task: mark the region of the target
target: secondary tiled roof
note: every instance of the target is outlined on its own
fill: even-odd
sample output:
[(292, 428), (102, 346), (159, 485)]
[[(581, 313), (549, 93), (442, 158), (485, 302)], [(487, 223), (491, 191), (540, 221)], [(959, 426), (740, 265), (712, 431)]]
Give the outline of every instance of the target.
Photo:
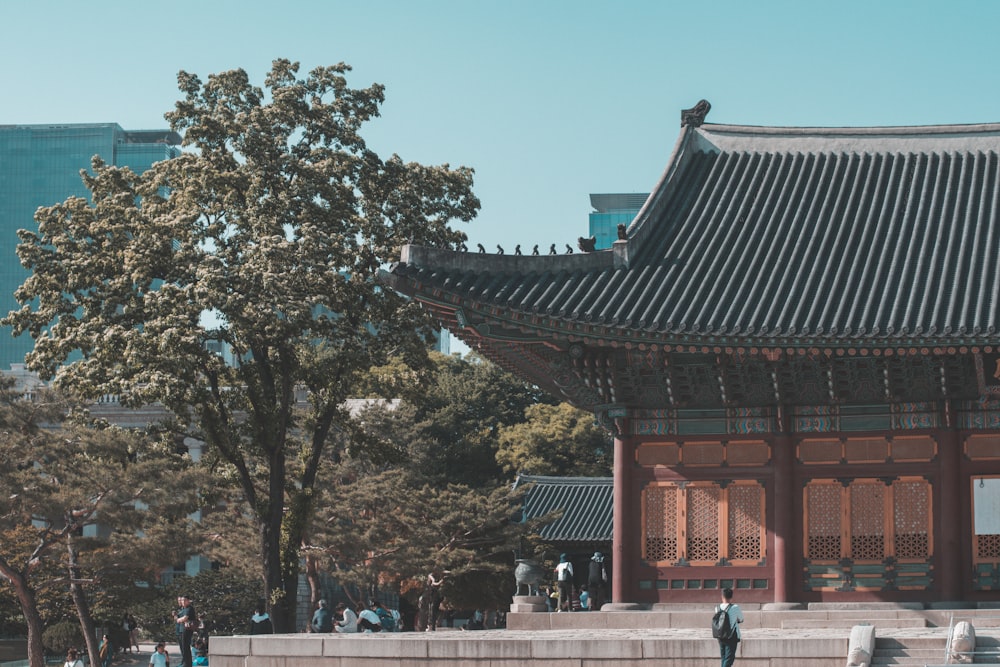
[(601, 337), (638, 335), (662, 342), (708, 338), (720, 344), (841, 345), (864, 339), (867, 345), (997, 343), (1000, 280), (1000, 124), (903, 128), (769, 128), (704, 124), (684, 129), (662, 178), (622, 240), (609, 250), (554, 256), (498, 256), (408, 247), (389, 281), (400, 290), (476, 310), (539, 317), (575, 332), (595, 329)]
[(595, 542), (610, 541), (612, 537), (613, 493), (613, 478), (563, 477), (520, 475), (514, 486), (532, 485), (525, 498), (523, 513), (525, 519), (540, 517), (557, 510), (563, 511), (561, 517), (543, 527), (540, 533), (544, 540), (556, 542)]

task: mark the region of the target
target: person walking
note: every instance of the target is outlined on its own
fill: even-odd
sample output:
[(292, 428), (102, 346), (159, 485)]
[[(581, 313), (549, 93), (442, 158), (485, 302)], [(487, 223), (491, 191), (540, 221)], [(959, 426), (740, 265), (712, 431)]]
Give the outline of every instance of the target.
[(730, 638), (718, 638), (721, 658), (721, 667), (732, 667), (735, 659), (737, 647), (741, 639), (739, 625), (745, 620), (740, 607), (732, 602), (733, 590), (725, 587), (722, 592), (722, 599), (715, 612), (722, 611), (728, 615), (732, 632)]
[(574, 573), (572, 563), (568, 561), (568, 555), (564, 553), (560, 555), (560, 563), (556, 566), (555, 571), (559, 595), (557, 611), (572, 611), (571, 601)]

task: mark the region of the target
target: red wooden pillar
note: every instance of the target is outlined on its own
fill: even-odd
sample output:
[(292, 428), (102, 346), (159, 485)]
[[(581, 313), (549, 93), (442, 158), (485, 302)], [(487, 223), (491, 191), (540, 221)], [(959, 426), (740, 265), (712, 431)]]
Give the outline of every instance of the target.
[(963, 599), (962, 584), (962, 574), (968, 570), (963, 566), (962, 556), (961, 531), (962, 522), (961, 511), (962, 504), (961, 473), (961, 440), (956, 431), (944, 431), (938, 439), (940, 467), (940, 478), (937, 487), (939, 498), (940, 517), (935, 522), (940, 528), (938, 543), (934, 550), (937, 560), (935, 571), (940, 583), (940, 593), (942, 601), (957, 601)]
[(789, 570), (793, 561), (789, 556), (789, 548), (795, 544), (794, 539), (795, 505), (793, 477), (794, 473), (794, 441), (787, 435), (781, 434), (776, 436), (772, 442), (773, 470), (774, 470), (772, 502), (773, 506), (773, 545), (774, 551), (772, 561), (774, 583), (773, 602), (789, 602), (789, 590), (794, 590), (789, 584), (792, 574)]
[(620, 435), (614, 439), (614, 458), (613, 535), (612, 546), (613, 552), (611, 598), (612, 603), (633, 602), (627, 598), (634, 594), (635, 584), (632, 576), (633, 566), (637, 559), (637, 540), (634, 534), (635, 517), (639, 514), (630, 507), (631, 499), (635, 497), (632, 487), (635, 456), (635, 443), (631, 437)]

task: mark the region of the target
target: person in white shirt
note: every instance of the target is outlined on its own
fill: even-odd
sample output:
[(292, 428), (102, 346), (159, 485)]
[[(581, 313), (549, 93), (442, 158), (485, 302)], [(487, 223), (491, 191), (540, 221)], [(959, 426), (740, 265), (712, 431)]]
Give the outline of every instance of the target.
[(358, 630), (358, 618), (355, 612), (344, 603), (339, 603), (335, 610), (342, 615), (342, 620), (334, 625), (334, 629), (339, 633), (356, 633)]
[(65, 659), (64, 667), (84, 667), (83, 661), (79, 659), (77, 649), (73, 648), (69, 648), (67, 652), (66, 661)]
[(733, 631), (732, 637), (728, 639), (718, 639), (720, 649), (721, 659), (721, 667), (732, 667), (741, 637), (739, 626), (744, 620), (743, 614), (739, 606), (732, 603), (733, 593), (733, 589), (727, 588), (722, 590), (722, 600), (721, 604), (717, 606), (717, 610), (723, 610), (728, 614)]
[(556, 566), (555, 571), (559, 595), (559, 607), (557, 611), (572, 611), (571, 602), (574, 574), (573, 565), (568, 559), (567, 554), (563, 553), (560, 557), (560, 563)]

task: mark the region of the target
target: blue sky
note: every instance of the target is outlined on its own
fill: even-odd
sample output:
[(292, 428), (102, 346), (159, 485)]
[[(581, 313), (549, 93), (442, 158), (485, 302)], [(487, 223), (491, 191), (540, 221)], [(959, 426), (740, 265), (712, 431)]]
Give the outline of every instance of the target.
[(259, 84), (274, 57), (300, 61), (304, 69), (343, 61), (353, 66), (352, 87), (384, 83), (388, 100), (365, 134), (378, 153), (431, 164), (465, 165), (476, 169), (476, 191), (484, 204), (478, 220), (463, 226), (473, 244), (506, 247), (572, 243), (586, 232), (591, 192), (646, 192), (657, 182), (678, 137), (680, 111), (706, 97), (713, 105), (708, 122), (757, 125), (836, 126), (1000, 122), (1000, 69), (997, 65), (1000, 2), (963, 0), (761, 1), (427, 0), (201, 1), (13, 0), (3, 4), (4, 37), (0, 42), (0, 123), (117, 122), (127, 129), (166, 127), (163, 117), (177, 99), (176, 72), (182, 69), (202, 75), (241, 66)]

